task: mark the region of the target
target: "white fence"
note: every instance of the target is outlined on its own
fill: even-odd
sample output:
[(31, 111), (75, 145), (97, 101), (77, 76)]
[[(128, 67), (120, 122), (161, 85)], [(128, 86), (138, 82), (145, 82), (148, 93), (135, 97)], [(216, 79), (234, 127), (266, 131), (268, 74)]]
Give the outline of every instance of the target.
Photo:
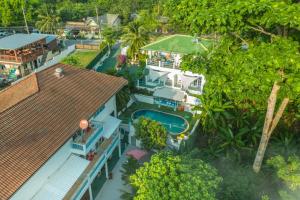
[(70, 46), (59, 54), (51, 59), (52, 60), (47, 61), (44, 65), (36, 69), (35, 72), (38, 72), (43, 70), (60, 62), (61, 61), (70, 54), (75, 51), (75, 45), (72, 45)]
[(150, 104), (154, 104), (154, 100), (153, 96), (149, 96), (138, 94), (134, 94), (135, 97), (138, 101)]

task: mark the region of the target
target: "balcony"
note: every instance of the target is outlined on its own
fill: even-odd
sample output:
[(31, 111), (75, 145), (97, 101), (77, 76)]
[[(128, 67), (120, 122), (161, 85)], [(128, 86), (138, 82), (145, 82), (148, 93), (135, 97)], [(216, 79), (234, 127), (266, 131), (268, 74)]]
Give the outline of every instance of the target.
[(164, 60), (151, 59), (147, 59), (146, 64), (147, 65), (152, 66), (165, 68), (172, 69), (179, 69), (179, 66), (175, 64), (175, 62), (171, 60), (166, 60), (162, 61)]
[(194, 86), (192, 85), (188, 87), (188, 91), (193, 94), (201, 94), (202, 92), (202, 90), (200, 86)]
[(151, 81), (146, 82), (145, 79), (141, 79), (137, 81), (137, 87), (141, 88), (150, 89), (148, 90), (153, 90), (157, 88), (158, 87), (163, 87), (164, 85), (164, 83), (159, 81), (149, 82)]
[(0, 62), (6, 62), (23, 63), (27, 63), (36, 59), (38, 58), (36, 57), (43, 55), (43, 50), (40, 48), (39, 48), (32, 51), (25, 52), (21, 52), (16, 56), (12, 54), (7, 55), (5, 54), (1, 54), (0, 57)]
[(72, 152), (78, 154), (82, 155), (86, 155), (92, 148), (100, 138), (104, 128), (102, 123), (98, 121), (91, 121), (91, 127), (89, 127), (87, 131), (78, 130), (75, 134), (72, 145)]
[(75, 200), (80, 199), (88, 188), (88, 184), (89, 180), (90, 182), (94, 180), (98, 173), (105, 164), (108, 158), (112, 152), (120, 142), (118, 132), (115, 132), (109, 139), (105, 139), (96, 150), (95, 155), (93, 159), (85, 170), (70, 189), (63, 199), (65, 200), (69, 199), (73, 199)]

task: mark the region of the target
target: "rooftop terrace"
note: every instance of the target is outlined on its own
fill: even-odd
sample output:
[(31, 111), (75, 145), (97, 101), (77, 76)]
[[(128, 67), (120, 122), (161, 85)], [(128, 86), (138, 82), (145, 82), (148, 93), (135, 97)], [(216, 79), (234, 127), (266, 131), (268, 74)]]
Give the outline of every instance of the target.
[(203, 53), (209, 49), (212, 46), (213, 42), (212, 40), (204, 39), (200, 38), (196, 38), (192, 36), (184, 35), (174, 35), (166, 37), (165, 37), (157, 41), (147, 45), (142, 48), (142, 50), (155, 51), (161, 51), (170, 53), (189, 54), (198, 52), (199, 53)]

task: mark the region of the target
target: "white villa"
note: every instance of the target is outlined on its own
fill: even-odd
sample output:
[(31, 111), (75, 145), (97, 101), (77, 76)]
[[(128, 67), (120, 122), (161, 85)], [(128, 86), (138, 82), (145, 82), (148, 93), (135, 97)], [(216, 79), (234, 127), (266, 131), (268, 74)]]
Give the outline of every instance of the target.
[(194, 53), (201, 53), (208, 50), (209, 46), (213, 43), (209, 40), (203, 40), (197, 39), (191, 36), (183, 35), (172, 35), (145, 46), (141, 50), (149, 56), (146, 62), (146, 70), (147, 72), (144, 78), (139, 80), (137, 84), (138, 88), (146, 89), (150, 91), (153, 91), (154, 103), (161, 105), (183, 110), (190, 111), (192, 107), (200, 103), (199, 99), (194, 96), (202, 94), (205, 81), (205, 77), (201, 74), (196, 74), (189, 71), (182, 71), (180, 67), (182, 55)]
[(94, 200), (105, 180), (109, 178), (111, 170), (121, 154), (121, 139), (119, 128), (121, 121), (117, 118), (116, 101), (115, 94), (128, 83), (125, 79), (80, 69), (66, 65), (58, 64), (42, 71), (30, 75), (12, 86), (0, 91), (0, 144), (0, 199), (21, 200)]

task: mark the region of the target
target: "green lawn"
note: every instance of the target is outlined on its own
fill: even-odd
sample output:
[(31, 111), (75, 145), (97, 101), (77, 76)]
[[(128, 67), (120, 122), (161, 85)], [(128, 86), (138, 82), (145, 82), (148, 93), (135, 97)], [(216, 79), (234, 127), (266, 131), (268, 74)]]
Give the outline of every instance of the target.
[(158, 105), (153, 104), (149, 104), (141, 102), (138, 102), (134, 103), (123, 113), (119, 116), (119, 120), (120, 119), (125, 123), (129, 123), (131, 120), (131, 116), (136, 110), (145, 109), (151, 109), (165, 112), (181, 116), (186, 119), (189, 123), (190, 127), (189, 126), (189, 131), (192, 129), (197, 120), (191, 113), (183, 111), (174, 111), (172, 108), (161, 106), (159, 109)]
[(172, 53), (187, 54), (195, 53), (197, 52), (202, 53), (209, 49), (212, 46), (213, 42), (212, 40), (203, 39), (199, 39), (197, 44), (194, 40), (193, 42), (194, 38), (193, 36), (183, 35), (171, 35), (173, 36), (168, 36), (161, 39), (157, 41), (147, 45), (142, 48), (144, 50), (160, 51)]
[[(75, 65), (81, 68), (86, 68), (88, 64), (90, 64), (91, 61), (98, 55), (100, 51), (92, 50), (76, 50), (75, 53), (72, 54), (68, 57), (73, 57), (78, 58), (79, 62), (79, 64)], [(63, 63), (65, 63), (64, 60)]]

